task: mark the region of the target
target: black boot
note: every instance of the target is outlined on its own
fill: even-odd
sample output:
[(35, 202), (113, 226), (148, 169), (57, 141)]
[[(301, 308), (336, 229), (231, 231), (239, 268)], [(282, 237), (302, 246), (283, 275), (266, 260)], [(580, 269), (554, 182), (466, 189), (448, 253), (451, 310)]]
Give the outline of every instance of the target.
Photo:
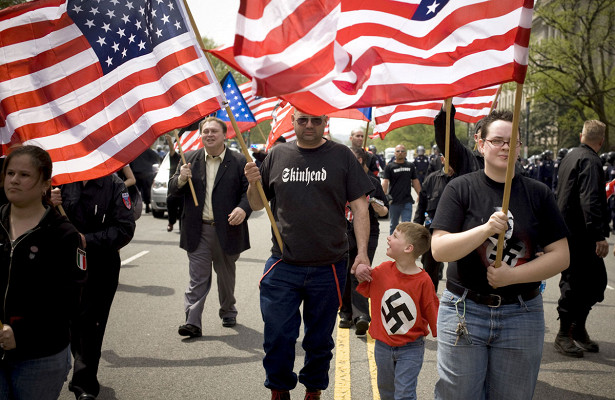
[(576, 322), (572, 324), (572, 338), (576, 341), (577, 345), (585, 351), (595, 353), (599, 352), (599, 345), (595, 341), (591, 340), (586, 330), (586, 326), (587, 315), (581, 318), (578, 318)]
[(571, 357), (579, 358), (583, 357), (583, 349), (578, 346), (575, 342), (572, 337), (572, 324), (570, 320), (566, 317), (560, 317), (560, 329), (555, 339), (554, 346), (557, 351), (566, 356)]

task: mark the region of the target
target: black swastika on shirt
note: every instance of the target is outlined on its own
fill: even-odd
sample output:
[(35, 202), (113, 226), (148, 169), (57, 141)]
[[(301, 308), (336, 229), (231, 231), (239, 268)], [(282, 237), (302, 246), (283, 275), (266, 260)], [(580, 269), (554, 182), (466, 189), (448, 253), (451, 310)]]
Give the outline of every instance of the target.
[(384, 306), (380, 308), (383, 316), (384, 316), (387, 323), (392, 319), (394, 319), (395, 323), (390, 329), (391, 332), (394, 333), (398, 331), (402, 327), (404, 323), (399, 313), (403, 313), (406, 317), (408, 321), (412, 321), (414, 318), (408, 308), (406, 304), (401, 304), (396, 307), (392, 307), (392, 303), (400, 298), (401, 296), (399, 292), (397, 292), (389, 297), (385, 302), (388, 308), (389, 313), (386, 312)]

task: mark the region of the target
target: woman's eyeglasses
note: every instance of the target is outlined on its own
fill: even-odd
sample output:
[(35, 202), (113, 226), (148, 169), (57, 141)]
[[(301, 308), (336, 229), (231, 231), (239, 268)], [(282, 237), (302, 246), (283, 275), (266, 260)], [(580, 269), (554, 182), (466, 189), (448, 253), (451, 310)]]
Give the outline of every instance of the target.
[[(505, 143), (506, 144), (510, 146), (510, 141), (506, 141), (502, 139), (484, 139), (485, 141), (490, 143), (493, 147), (498, 148), (503, 147)], [(521, 146), (522, 142), (518, 140), (517, 139), (516, 145), (517, 143), (517, 148)]]

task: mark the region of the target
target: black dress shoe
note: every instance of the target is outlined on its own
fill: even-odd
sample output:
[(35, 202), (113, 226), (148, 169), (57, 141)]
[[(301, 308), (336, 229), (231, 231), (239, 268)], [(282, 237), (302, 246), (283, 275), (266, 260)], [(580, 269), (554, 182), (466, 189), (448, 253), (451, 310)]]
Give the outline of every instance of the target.
[(180, 326), (178, 330), (178, 334), (182, 336), (187, 336), (191, 338), (200, 337), (202, 336), (202, 332), (200, 328), (191, 324), (185, 324)]
[(224, 317), (222, 321), (222, 326), (225, 327), (234, 327), (236, 324), (236, 317)]
[(78, 398), (77, 400), (95, 400), (96, 398), (95, 396), (90, 394), (84, 393), (82, 393)]
[(352, 325), (352, 320), (344, 317), (345, 318), (340, 318), (340, 320), (338, 326), (338, 327), (344, 329), (349, 329)]
[(356, 336), (362, 336), (366, 335), (366, 333), (369, 327), (369, 321), (366, 317), (362, 316), (361, 316), (355, 321), (356, 333), (355, 331)]

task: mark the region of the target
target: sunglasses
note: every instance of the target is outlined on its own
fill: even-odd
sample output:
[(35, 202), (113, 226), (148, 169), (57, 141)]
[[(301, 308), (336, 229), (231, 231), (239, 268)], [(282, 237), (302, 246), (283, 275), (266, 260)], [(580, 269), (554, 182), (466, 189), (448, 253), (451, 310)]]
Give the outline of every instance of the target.
[(320, 126), (323, 122), (323, 118), (319, 117), (300, 117), (296, 119), (296, 120), (299, 125), (303, 126), (307, 125), (308, 121), (311, 121), (312, 126)]

